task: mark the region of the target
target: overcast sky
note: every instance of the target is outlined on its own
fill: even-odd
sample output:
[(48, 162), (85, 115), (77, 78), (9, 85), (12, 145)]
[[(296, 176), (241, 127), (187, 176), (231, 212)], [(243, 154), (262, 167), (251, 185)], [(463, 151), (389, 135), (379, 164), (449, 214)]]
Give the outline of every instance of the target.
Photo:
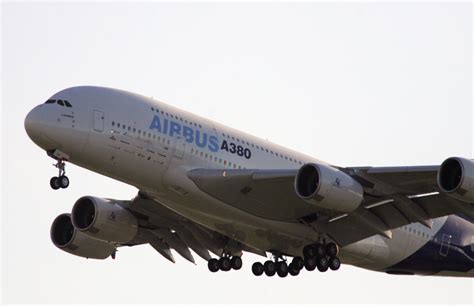
[(473, 283), (471, 279), (393, 276), (343, 265), (338, 272), (304, 273), (297, 277), (278, 278), (254, 277), (250, 270), (251, 264), (260, 258), (245, 253), (243, 270), (236, 272), (209, 274), (205, 260), (198, 259), (195, 266), (177, 257), (176, 265), (168, 262), (147, 245), (120, 249), (116, 260), (95, 261), (76, 257), (55, 248), (49, 238), (50, 224), (58, 214), (70, 211), (74, 202), (83, 195), (127, 199), (134, 197), (137, 189), (73, 165), (66, 167), (72, 185), (66, 190), (54, 191), (49, 188), (49, 178), (57, 173), (52, 161), (26, 135), (22, 124), (27, 112), (61, 89), (79, 85), (96, 85), (120, 88), (149, 96), (340, 166), (438, 164), (451, 155), (473, 157), (472, 66), (472, 9), (470, 3), (394, 4), (372, 2), (368, 4), (299, 3), (191, 4), (148, 3), (2, 4), (2, 117), (2, 191), (1, 196), (2, 282), (3, 302), (73, 303), (134, 302), (162, 303), (278, 303), (473, 303)]

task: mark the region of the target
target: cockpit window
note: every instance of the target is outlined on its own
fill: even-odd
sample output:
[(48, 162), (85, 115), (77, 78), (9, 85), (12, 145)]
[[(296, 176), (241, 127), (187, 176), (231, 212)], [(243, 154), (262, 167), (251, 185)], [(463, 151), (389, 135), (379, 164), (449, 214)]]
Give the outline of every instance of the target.
[(45, 104), (53, 104), (55, 103), (60, 105), (64, 107), (72, 107), (71, 103), (69, 101), (65, 100), (54, 100), (50, 99), (45, 102)]

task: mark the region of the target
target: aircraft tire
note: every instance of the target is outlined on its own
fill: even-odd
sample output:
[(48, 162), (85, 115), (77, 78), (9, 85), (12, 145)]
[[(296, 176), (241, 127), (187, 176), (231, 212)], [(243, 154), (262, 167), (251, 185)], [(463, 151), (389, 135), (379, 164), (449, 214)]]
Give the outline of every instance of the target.
[(219, 262), (219, 266), (220, 270), (224, 271), (228, 271), (231, 270), (231, 266), (230, 259), (227, 257), (221, 257), (218, 262)]
[(264, 263), (264, 271), (267, 276), (274, 276), (276, 272), (276, 267), (274, 262), (270, 260)]
[(305, 258), (314, 257), (315, 255), (315, 250), (314, 245), (306, 245), (303, 249), (303, 255)]
[(215, 273), (215, 272), (219, 271), (219, 261), (216, 259), (215, 258), (211, 258), (208, 262), (208, 268), (210, 271), (211, 272)]
[(328, 270), (329, 266), (329, 260), (325, 257), (323, 257), (318, 260), (317, 267), (320, 272), (326, 272)]
[(276, 264), (276, 268), (278, 276), (283, 278), (287, 276), (289, 271), (288, 270), (288, 266), (286, 262), (282, 261)]
[(56, 190), (60, 188), (61, 188), (60, 183), (60, 181), (58, 177), (52, 177), (50, 180), (50, 185), (52, 189)]
[(304, 262), (303, 258), (302, 258), (298, 256), (292, 259), (292, 262), (297, 269), (300, 270), (304, 268)]
[(242, 260), (240, 256), (233, 256), (230, 262), (232, 269), (237, 270), (241, 269), (242, 265)]
[(289, 264), (288, 270), (289, 274), (293, 276), (297, 276), (300, 272), (301, 269), (293, 262)]
[(255, 276), (261, 276), (264, 272), (264, 268), (263, 264), (259, 262), (255, 262), (252, 266), (252, 271)]
[(70, 182), (68, 177), (63, 175), (58, 178), (60, 187), (64, 189), (68, 187)]
[(316, 268), (317, 264), (317, 261), (315, 257), (304, 258), (304, 267), (305, 267), (307, 271), (312, 271)]
[(322, 258), (326, 256), (326, 250), (324, 246), (325, 245), (319, 244), (321, 243), (316, 243), (314, 246), (314, 252), (316, 257), (318, 258)]
[(336, 244), (332, 242), (328, 244), (327, 244), (325, 249), (326, 253), (329, 257), (336, 257), (338, 253), (338, 248)]
[(334, 271), (338, 270), (340, 268), (341, 264), (340, 259), (337, 257), (332, 257), (331, 259), (330, 257), (329, 264), (329, 268)]

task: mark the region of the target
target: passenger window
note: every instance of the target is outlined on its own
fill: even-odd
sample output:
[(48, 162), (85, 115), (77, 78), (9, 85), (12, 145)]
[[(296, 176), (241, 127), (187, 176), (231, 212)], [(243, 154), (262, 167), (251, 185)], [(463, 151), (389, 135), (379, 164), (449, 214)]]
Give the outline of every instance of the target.
[(57, 100), (57, 102), (59, 105), (64, 106), (64, 104), (63, 100)]

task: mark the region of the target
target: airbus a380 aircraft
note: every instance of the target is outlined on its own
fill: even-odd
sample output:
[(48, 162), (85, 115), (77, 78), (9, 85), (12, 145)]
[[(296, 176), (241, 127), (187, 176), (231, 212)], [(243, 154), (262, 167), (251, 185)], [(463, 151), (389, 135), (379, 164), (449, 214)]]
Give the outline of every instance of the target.
[[(253, 263), (252, 270), (255, 275), (280, 276), (297, 275), (303, 270), (337, 270), (342, 262), (371, 270), (397, 274), (443, 275), (474, 277), (474, 160), (456, 157), (449, 158), (439, 166), (392, 167), (364, 167), (342, 168), (290, 150), (143, 96), (116, 89), (84, 86), (64, 89), (30, 111), (25, 120), (25, 128), (30, 138), (56, 160), (60, 176), (50, 179), (52, 189), (66, 188), (70, 181), (65, 175), (65, 163), (69, 162), (137, 187), (139, 193), (133, 200), (116, 200), (85, 196), (76, 201), (71, 212), (60, 215), (52, 222), (51, 240), (58, 248), (78, 256), (97, 259), (114, 258), (118, 247), (149, 244), (168, 260), (174, 261), (171, 248), (190, 261), (195, 262), (190, 249), (207, 261), (210, 272), (240, 269), (242, 265), (241, 254), (245, 251), (265, 256), (270, 253), (274, 259)], [(210, 252), (219, 257), (212, 259)]]

